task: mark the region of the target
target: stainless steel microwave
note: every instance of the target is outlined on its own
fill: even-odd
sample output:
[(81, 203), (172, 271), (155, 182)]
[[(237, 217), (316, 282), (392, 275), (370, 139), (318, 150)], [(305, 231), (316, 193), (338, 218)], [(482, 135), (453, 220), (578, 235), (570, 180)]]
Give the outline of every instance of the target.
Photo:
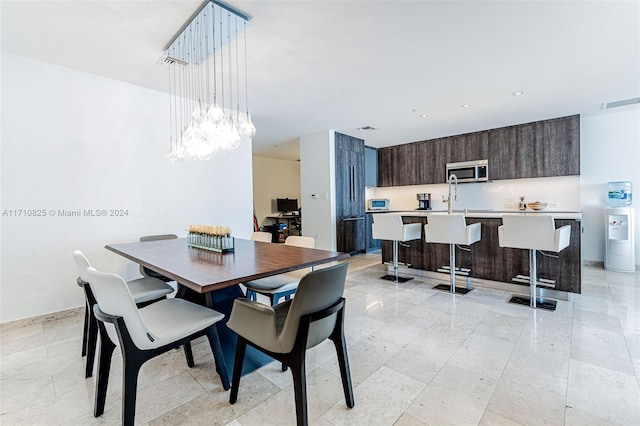
[(446, 178), (448, 182), (451, 175), (455, 174), (459, 183), (469, 182), (483, 182), (489, 180), (488, 160), (475, 160), (477, 161), (472, 161), (452, 163), (446, 163)]
[(389, 199), (369, 199), (368, 206), (368, 210), (389, 210), (390, 204), (390, 203)]

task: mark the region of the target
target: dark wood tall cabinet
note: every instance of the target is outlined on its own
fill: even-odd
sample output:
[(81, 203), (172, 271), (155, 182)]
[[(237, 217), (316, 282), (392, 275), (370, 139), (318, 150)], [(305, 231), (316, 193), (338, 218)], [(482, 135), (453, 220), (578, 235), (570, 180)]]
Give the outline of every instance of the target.
[(365, 151), (363, 140), (335, 132), (336, 184), (336, 225), (337, 251), (351, 253), (365, 251), (365, 192), (364, 173)]

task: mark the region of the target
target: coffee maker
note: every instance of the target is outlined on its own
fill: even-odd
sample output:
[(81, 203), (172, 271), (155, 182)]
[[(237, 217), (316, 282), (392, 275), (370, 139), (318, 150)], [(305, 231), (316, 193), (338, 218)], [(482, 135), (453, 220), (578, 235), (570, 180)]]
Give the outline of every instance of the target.
[(418, 205), (418, 209), (416, 210), (431, 210), (431, 194), (429, 193), (418, 193), (417, 195)]

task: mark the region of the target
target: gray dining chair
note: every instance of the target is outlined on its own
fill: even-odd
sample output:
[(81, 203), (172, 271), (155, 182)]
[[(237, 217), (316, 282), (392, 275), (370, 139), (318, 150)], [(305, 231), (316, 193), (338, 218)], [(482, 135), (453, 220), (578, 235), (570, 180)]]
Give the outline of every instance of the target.
[[(143, 277), (151, 277), (159, 279), (166, 282), (175, 281), (168, 277), (167, 277), (141, 265), (140, 266), (140, 272)], [(178, 235), (172, 234), (161, 234), (159, 235), (154, 235), (144, 236), (140, 237), (139, 241), (142, 242), (157, 241), (161, 240), (176, 239)]]
[(95, 395), (94, 416), (98, 417), (104, 413), (111, 359), (116, 345), (112, 341), (114, 333), (109, 331), (115, 328), (123, 360), (122, 389), (122, 425), (134, 425), (138, 374), (143, 364), (147, 361), (179, 346), (183, 346), (188, 366), (192, 367), (194, 363), (190, 342), (199, 337), (207, 335), (213, 354), (216, 368), (225, 390), (229, 389), (229, 380), (216, 325), (224, 317), (223, 313), (180, 299), (172, 298), (159, 301), (138, 309), (124, 279), (116, 274), (99, 272), (90, 266), (86, 272), (97, 303), (94, 307), (94, 313), (99, 323), (101, 341)]
[[(270, 300), (271, 305), (278, 303), (279, 299), (283, 297), (287, 300), (295, 293), (301, 278), (312, 269), (307, 268), (299, 270), (263, 278), (246, 282), (244, 285), (247, 289), (247, 298), (252, 300), (257, 301), (257, 294), (261, 294), (267, 296)], [(314, 248), (315, 244), (315, 240), (311, 237), (303, 236), (289, 236), (285, 241), (284, 245), (289, 245), (308, 248)]]
[(344, 329), (344, 311), (345, 301), (343, 295), (348, 264), (343, 263), (308, 273), (300, 281), (295, 298), (274, 306), (268, 306), (248, 299), (235, 299), (227, 326), (238, 335), (231, 388), (230, 403), (234, 404), (237, 400), (241, 374), (246, 346), (251, 346), (279, 361), (291, 369), (294, 385), (297, 425), (304, 425), (308, 424), (307, 411), (306, 378), (305, 364), (306, 350), (319, 344), (328, 338), (333, 342), (337, 353), (346, 405), (351, 409), (355, 404), (350, 373)]
[[(77, 284), (84, 290), (85, 298), (85, 310), (83, 330), (82, 357), (86, 356), (85, 378), (91, 377), (93, 373), (93, 369), (95, 358), (98, 333), (98, 326), (93, 312), (93, 308), (96, 302), (90, 284), (86, 279), (86, 269), (92, 266), (86, 256), (79, 250), (74, 250), (73, 256), (78, 272)], [(128, 288), (137, 305), (141, 307), (164, 298), (174, 291), (173, 287), (161, 280), (149, 277), (138, 278), (127, 282)]]

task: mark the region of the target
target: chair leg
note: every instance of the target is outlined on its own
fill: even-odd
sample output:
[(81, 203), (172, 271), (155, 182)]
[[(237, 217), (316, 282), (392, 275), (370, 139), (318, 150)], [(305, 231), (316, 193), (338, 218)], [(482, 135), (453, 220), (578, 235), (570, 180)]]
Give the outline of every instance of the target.
[(83, 331), (82, 352), (82, 357), (86, 356), (87, 352), (87, 340), (88, 336), (89, 314), (89, 308), (88, 303), (85, 303), (85, 311), (84, 316)]
[(137, 392), (137, 384), (139, 371), (142, 365), (139, 360), (130, 359), (136, 357), (130, 354), (130, 356), (124, 355), (123, 358), (123, 367), (122, 398), (122, 426), (134, 426), (135, 420), (135, 415)]
[(346, 341), (344, 331), (344, 308), (338, 312), (335, 326), (329, 338), (334, 344), (337, 355), (345, 397), (346, 404), (349, 408), (353, 408), (355, 404), (348, 357)]
[(228, 373), (224, 356), (218, 333), (216, 324), (215, 324), (208, 328), (207, 336), (212, 350), (217, 371), (221, 379), (222, 384), (225, 391), (230, 388)]
[(89, 320), (87, 328), (86, 360), (85, 378), (92, 377), (95, 358), (97, 342), (98, 328), (97, 320), (93, 313), (93, 307), (91, 307), (89, 314)]
[(100, 354), (99, 352), (96, 386), (94, 405), (94, 417), (99, 417), (104, 413), (104, 409), (106, 398), (112, 355), (116, 346), (106, 335), (101, 333), (100, 346)]
[(229, 400), (230, 404), (236, 404), (237, 398), (241, 376), (242, 369), (246, 347), (247, 343), (245, 339), (239, 336), (238, 337), (235, 355), (231, 389), (230, 396)]
[(188, 367), (191, 368), (195, 365), (194, 362), (191, 344), (192, 343), (188, 342), (183, 345), (184, 352)]
[(350, 369), (347, 351), (346, 341), (344, 337), (344, 333), (339, 333), (339, 335), (331, 339), (335, 346), (338, 360), (345, 399), (347, 407), (352, 408), (354, 407), (355, 403), (350, 373)]
[(291, 370), (293, 378), (296, 410), (297, 426), (308, 426), (307, 400), (306, 389), (305, 355), (303, 351), (299, 359), (294, 360)]

